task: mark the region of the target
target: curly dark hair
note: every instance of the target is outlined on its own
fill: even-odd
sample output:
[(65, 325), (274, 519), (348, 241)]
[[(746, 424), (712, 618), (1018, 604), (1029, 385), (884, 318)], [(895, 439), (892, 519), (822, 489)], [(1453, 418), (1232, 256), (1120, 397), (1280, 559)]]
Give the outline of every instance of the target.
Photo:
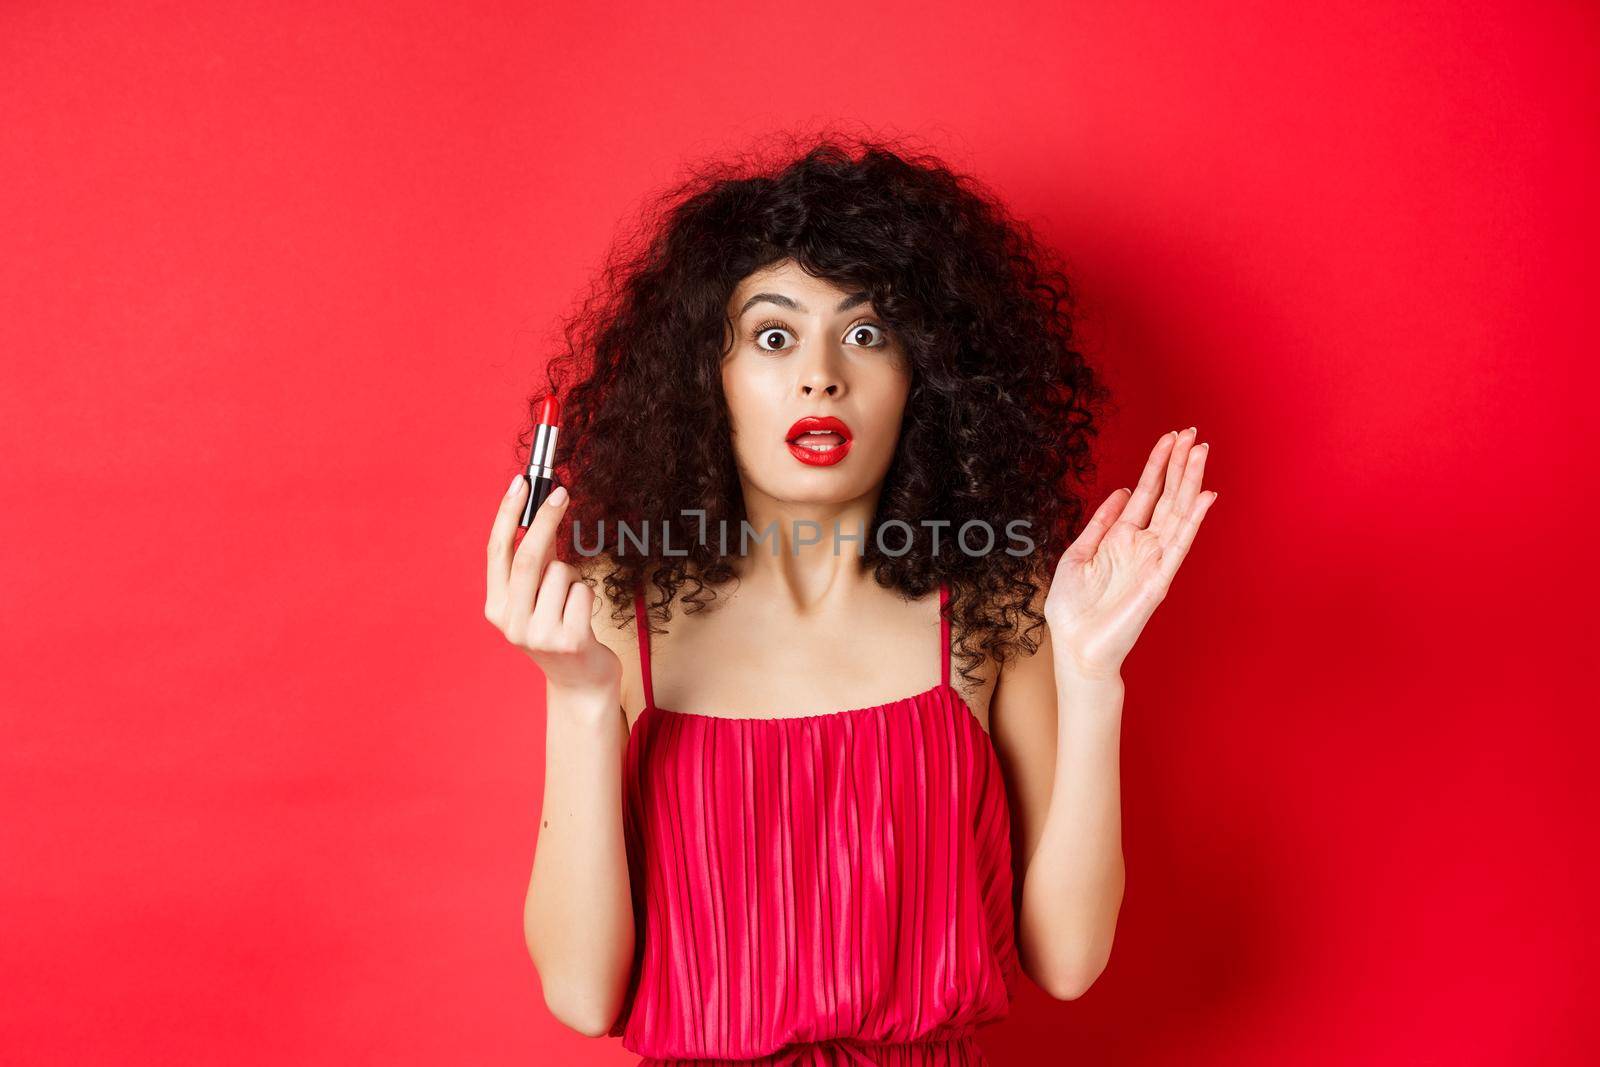
[[(575, 488), (568, 518), (591, 545), (601, 519), (670, 530), (671, 556), (653, 535), (647, 550), (618, 552), (613, 537), (593, 560), (577, 558), (564, 536), (560, 553), (591, 577), (601, 563), (615, 623), (632, 619), (634, 590), (642, 581), (656, 588), (647, 610), (664, 624), (677, 598), (693, 613), (736, 573), (712, 537), (697, 536), (725, 521), (735, 543), (745, 515), (721, 376), (728, 301), (739, 280), (788, 257), (812, 275), (868, 292), (880, 319), (902, 340), (913, 370), (901, 433), (863, 549), (877, 583), (917, 600), (948, 581), (959, 672), (970, 681), (986, 654), (1002, 663), (1020, 647), (1031, 654), (1044, 620), (1036, 599), (1083, 516), (1084, 500), (1074, 483), (1092, 473), (1091, 439), (1110, 392), (1074, 346), (1069, 280), (1026, 223), (1013, 219), (994, 194), (929, 154), (898, 150), (882, 140), (823, 135), (766, 163), (751, 154), (695, 167), (688, 178), (647, 203), (637, 230), (620, 236), (588, 293), (561, 326), (566, 346), (547, 364), (547, 386), (563, 399), (559, 479)], [(1026, 520), (1036, 549), (1028, 555), (950, 551), (951, 535), (971, 520)], [(872, 530), (896, 518), (913, 528), (911, 548), (899, 557), (882, 553)], [(950, 520), (937, 554), (924, 516)], [(518, 439), (525, 463), (532, 429)], [(545, 394), (529, 399), (535, 413)]]

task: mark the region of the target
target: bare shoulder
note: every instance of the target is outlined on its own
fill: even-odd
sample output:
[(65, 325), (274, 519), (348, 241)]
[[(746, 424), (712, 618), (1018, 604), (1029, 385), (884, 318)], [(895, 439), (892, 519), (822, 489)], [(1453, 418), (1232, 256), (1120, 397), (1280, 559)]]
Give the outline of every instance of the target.
[[(1012, 636), (1016, 648), (1000, 669), (991, 706), (991, 733), (1002, 752), (1026, 753), (1046, 745), (1053, 751), (1057, 713), (1053, 653), (1048, 626), (1035, 623), (1019, 612)], [(1030, 603), (1032, 612), (1042, 615), (1048, 584), (1041, 583)]]
[[(995, 712), (1002, 685), (1008, 673), (1017, 671), (1019, 659), (1028, 657), (1031, 653), (1016, 651), (1002, 664), (992, 652), (984, 654), (982, 661), (973, 671), (975, 681), (969, 682), (957, 672), (958, 657), (952, 652), (951, 676), (953, 684), (967, 702), (981, 725), (993, 735), (995, 724)], [(1004, 635), (1009, 645), (1016, 646), (1027, 629), (1029, 620), (1019, 612), (1011, 630)], [(1041, 613), (1045, 593), (1040, 590), (1032, 600), (1033, 608)]]
[(1041, 583), (1030, 599), (1027, 613), (1020, 611), (1015, 613), (1011, 630), (1007, 635), (1014, 649), (1001, 669), (1001, 682), (1016, 672), (1024, 672), (1036, 668), (1040, 661), (1048, 662), (1051, 650), (1049, 628), (1045, 623), (1033, 621), (1043, 617), (1045, 601), (1049, 590), (1048, 584)]

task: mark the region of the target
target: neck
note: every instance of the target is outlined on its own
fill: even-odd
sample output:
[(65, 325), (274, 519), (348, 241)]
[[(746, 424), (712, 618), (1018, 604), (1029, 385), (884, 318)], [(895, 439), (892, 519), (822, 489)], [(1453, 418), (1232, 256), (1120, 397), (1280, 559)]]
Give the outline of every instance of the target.
[(871, 522), (876, 510), (878, 490), (852, 500), (832, 502), (801, 502), (780, 500), (760, 493), (745, 485), (746, 516), (755, 534), (766, 538), (758, 543), (752, 536), (747, 553), (734, 564), (742, 584), (784, 596), (802, 614), (847, 601), (874, 582), (862, 565), (862, 555), (871, 535)]

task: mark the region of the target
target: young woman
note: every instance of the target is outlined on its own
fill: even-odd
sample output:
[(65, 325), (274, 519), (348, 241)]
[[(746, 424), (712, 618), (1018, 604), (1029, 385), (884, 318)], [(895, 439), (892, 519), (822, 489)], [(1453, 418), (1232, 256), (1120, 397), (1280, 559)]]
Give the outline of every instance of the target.
[(1106, 966), (1123, 891), (1118, 766), (1123, 660), (1167, 591), (1215, 494), (1201, 489), (1207, 449), (1192, 427), (1159, 438), (1135, 486), (1112, 493), (1086, 521), (1075, 487), (1086, 472), (1105, 387), (1073, 347), (1066, 281), (1028, 231), (977, 185), (930, 158), (825, 141), (780, 166), (705, 172), (670, 194), (574, 319), (549, 381), (563, 399), (562, 481), (516, 544), (527, 483), (519, 477), (500, 506), (488, 546), (487, 616), (547, 677), (546, 792), (523, 923), (550, 1011), (584, 1034), (613, 1034), (648, 1061), (981, 1063), (973, 1030), (1005, 1015), (1019, 970), (1057, 998), (1077, 998)]

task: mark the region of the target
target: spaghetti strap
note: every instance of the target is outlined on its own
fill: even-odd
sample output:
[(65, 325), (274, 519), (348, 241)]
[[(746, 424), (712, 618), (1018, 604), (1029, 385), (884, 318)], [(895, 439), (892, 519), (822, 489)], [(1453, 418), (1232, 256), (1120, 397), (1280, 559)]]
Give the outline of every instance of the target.
[(941, 686), (948, 688), (950, 684), (950, 673), (949, 669), (950, 653), (950, 623), (946, 610), (949, 598), (949, 592), (947, 583), (941, 582), (940, 587), (940, 652)]
[(650, 638), (645, 603), (644, 591), (642, 587), (635, 589), (635, 608), (641, 671), (642, 686), (647, 707), (654, 705), (650, 657)]

